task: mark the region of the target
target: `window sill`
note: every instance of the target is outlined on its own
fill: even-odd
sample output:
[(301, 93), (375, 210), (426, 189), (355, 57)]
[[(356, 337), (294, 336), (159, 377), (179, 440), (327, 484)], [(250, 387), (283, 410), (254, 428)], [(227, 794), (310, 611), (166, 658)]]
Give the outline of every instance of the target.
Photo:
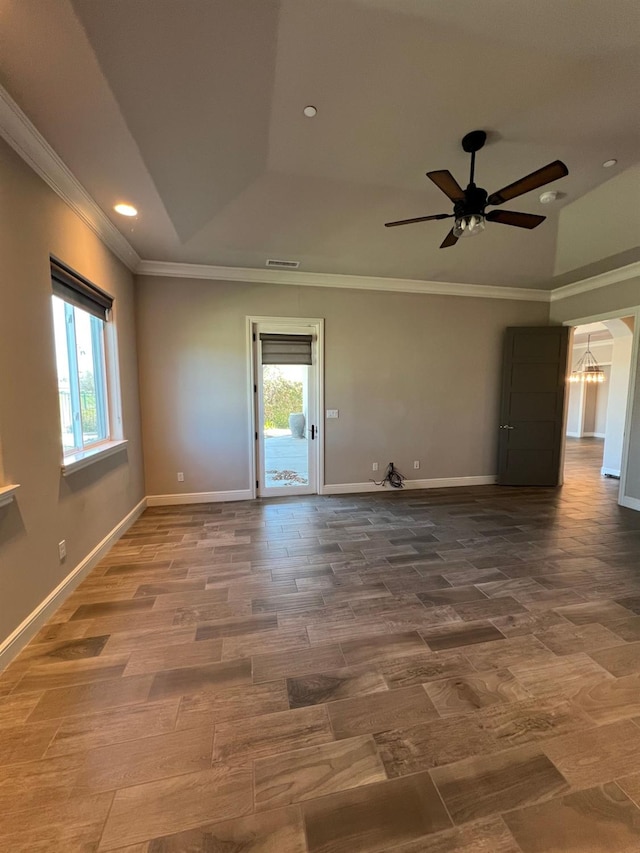
[(128, 443), (128, 440), (118, 440), (104, 443), (97, 447), (70, 455), (64, 458), (61, 468), (64, 477), (104, 459), (125, 449)]
[(19, 483), (0, 487), (0, 507), (4, 506), (10, 503), (14, 498), (15, 494), (20, 487)]

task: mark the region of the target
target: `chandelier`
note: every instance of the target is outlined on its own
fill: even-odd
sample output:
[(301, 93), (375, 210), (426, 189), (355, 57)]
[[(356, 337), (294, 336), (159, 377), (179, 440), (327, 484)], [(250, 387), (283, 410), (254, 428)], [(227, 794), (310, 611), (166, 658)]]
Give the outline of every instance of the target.
[(590, 347), (590, 335), (588, 335), (587, 346), (585, 353), (579, 360), (569, 377), (569, 382), (603, 383), (605, 380), (605, 374), (603, 369), (599, 364), (591, 352)]

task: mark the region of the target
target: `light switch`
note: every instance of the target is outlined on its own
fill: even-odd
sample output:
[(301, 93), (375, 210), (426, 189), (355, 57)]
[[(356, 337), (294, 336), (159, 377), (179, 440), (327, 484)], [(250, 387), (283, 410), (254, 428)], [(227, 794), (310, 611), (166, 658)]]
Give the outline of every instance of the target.
[(337, 419), (339, 416), (339, 410), (335, 409), (327, 409), (326, 412), (326, 418), (329, 419)]

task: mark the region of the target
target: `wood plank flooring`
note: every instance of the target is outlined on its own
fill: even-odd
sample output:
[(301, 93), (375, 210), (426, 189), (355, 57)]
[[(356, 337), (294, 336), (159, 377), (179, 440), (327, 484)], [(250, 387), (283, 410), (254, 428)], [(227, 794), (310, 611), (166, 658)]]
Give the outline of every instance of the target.
[(472, 488), (158, 508), (147, 510), (0, 678), (0, 849), (13, 851), (155, 853), (392, 853), (638, 853), (640, 843), (640, 514), (616, 506), (617, 482), (599, 477), (600, 441), (569, 442), (567, 482), (561, 489)]

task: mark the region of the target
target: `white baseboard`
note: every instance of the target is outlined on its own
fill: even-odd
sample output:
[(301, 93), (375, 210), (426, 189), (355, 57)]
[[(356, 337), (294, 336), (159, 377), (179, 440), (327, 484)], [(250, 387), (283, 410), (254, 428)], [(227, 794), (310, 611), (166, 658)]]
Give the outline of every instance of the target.
[[(153, 495), (147, 496), (147, 506), (151, 507), (252, 500), (254, 497), (251, 490), (240, 490), (160, 495)], [(495, 484), (497, 480), (497, 475), (477, 476), (418, 480), (406, 480), (404, 484), (404, 490), (442, 488)], [(320, 487), (319, 494), (326, 495), (358, 493), (382, 491), (392, 492), (401, 491), (387, 487), (377, 486), (373, 481), (363, 483), (329, 484)]]
[(576, 438), (581, 438), (592, 437), (600, 439), (604, 439), (607, 435), (605, 433), (593, 432), (583, 432), (567, 431), (566, 434), (567, 437)]
[[(430, 489), (439, 488), (459, 487), (496, 484), (497, 475), (476, 476), (412, 480), (406, 480), (404, 484), (404, 490)], [(365, 483), (327, 484), (322, 487), (321, 495), (333, 495), (357, 493), (386, 491), (390, 493), (403, 491), (403, 489), (395, 489), (388, 486), (379, 486), (370, 481)]]
[(609, 476), (617, 478), (620, 478), (621, 474), (620, 469), (614, 469), (605, 467), (601, 467), (601, 474), (604, 476)]
[(619, 504), (625, 507), (638, 511), (640, 511), (640, 499), (635, 498), (627, 496), (621, 496), (619, 499)]
[(0, 671), (6, 667), (46, 622), (52, 613), (59, 608), (64, 601), (75, 588), (146, 509), (147, 499), (143, 498), (63, 580), (23, 621), (0, 645)]
[(240, 490), (209, 492), (178, 494), (154, 495), (147, 496), (147, 506), (151, 507), (190, 504), (221, 502), (230, 502), (248, 500), (254, 498), (250, 489), (245, 490)]

